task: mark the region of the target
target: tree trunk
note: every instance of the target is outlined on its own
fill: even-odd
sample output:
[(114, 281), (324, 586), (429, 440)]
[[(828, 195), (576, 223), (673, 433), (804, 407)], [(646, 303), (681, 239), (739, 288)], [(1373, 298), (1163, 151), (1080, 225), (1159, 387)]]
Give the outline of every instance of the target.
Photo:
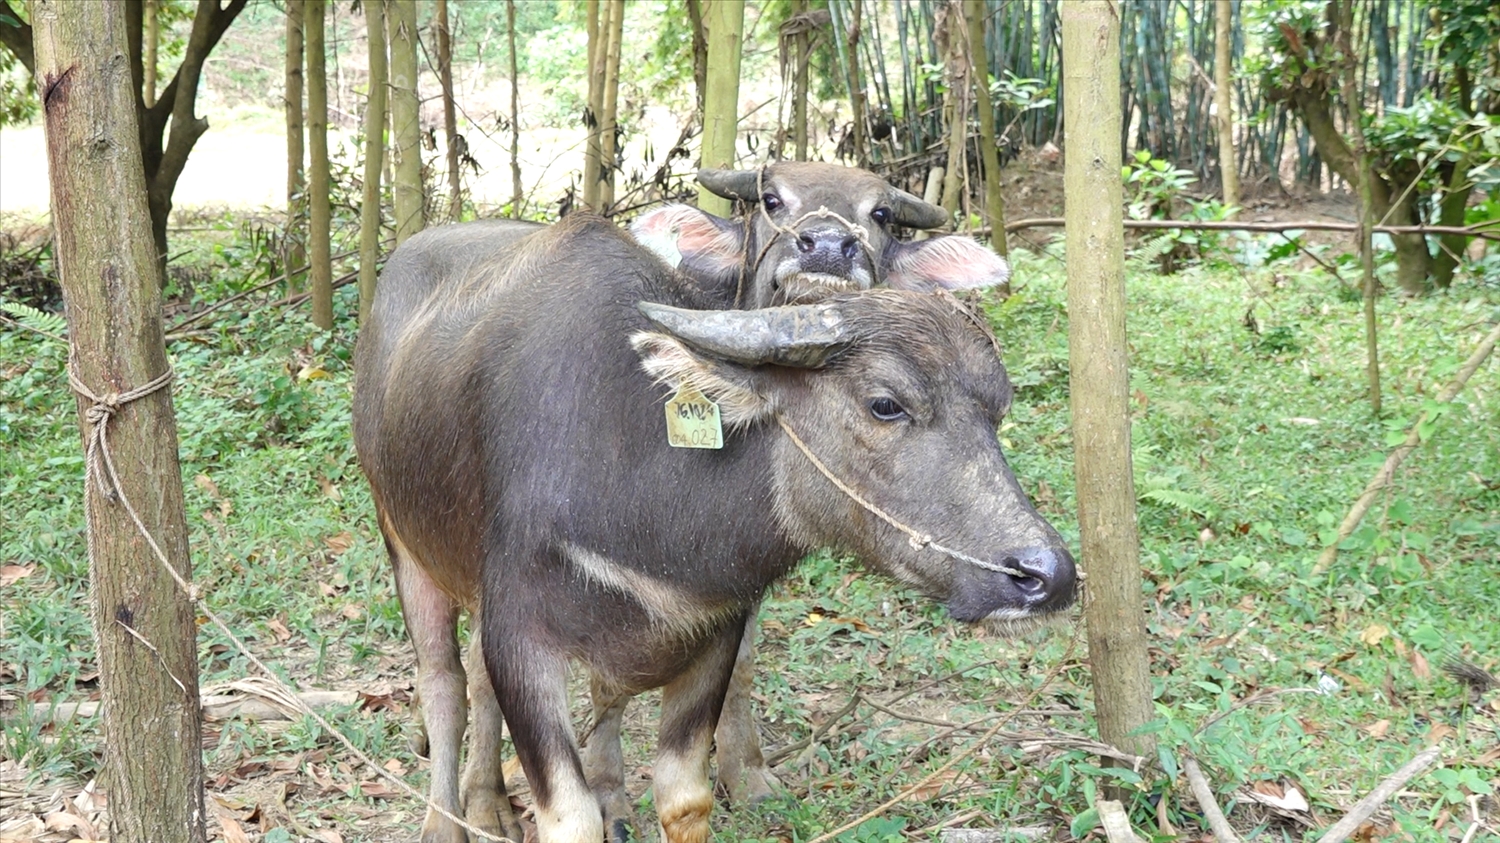
[(160, 31), (158, 19), (159, 0), (144, 0), (144, 25), (143, 42), (144, 46), (142, 99), (144, 105), (148, 108), (154, 105), (157, 99), (158, 73), (158, 54), (160, 39)]
[(967, 28), (964, 23), (962, 6), (953, 0), (949, 0), (945, 7), (946, 15), (944, 19), (947, 35), (949, 83), (947, 95), (948, 103), (946, 110), (949, 118), (948, 130), (949, 136), (941, 207), (949, 212), (950, 219), (960, 211), (966, 170), (966, 151), (968, 103), (968, 65), (966, 57)]
[(304, 23), (307, 71), (309, 179), (308, 193), (309, 207), (309, 241), (312, 318), (314, 325), (325, 330), (331, 329), (333, 324), (332, 301), (330, 176), (327, 142), (328, 114), (325, 39), (325, 0), (307, 0)]
[[(985, 45), (985, 0), (965, 0), (968, 5), (969, 50), (975, 83), (980, 129), (981, 163), (983, 167), (986, 192), (985, 207), (987, 223), (991, 228), (991, 245), (993, 250), (1003, 256), (1008, 254), (1005, 227), (1004, 204), (993, 107), (988, 82), (988, 58)], [(1009, 294), (1008, 281), (1002, 292)]]
[[(1474, 185), (1466, 175), (1472, 163), (1468, 155), (1454, 164), (1447, 180), (1445, 190), (1439, 205), (1439, 215), (1438, 224), (1444, 226), (1463, 226), (1469, 197)], [(1439, 240), (1441, 247), (1438, 254), (1434, 259), (1432, 273), (1435, 286), (1441, 289), (1449, 288), (1460, 259), (1468, 245), (1468, 238), (1455, 234), (1445, 234)]]
[(509, 49), (509, 71), (511, 86), (511, 158), (510, 163), (512, 178), (512, 216), (516, 219), (522, 219), (524, 198), (519, 161), (519, 104), (518, 71), (515, 23), (516, 13), (514, 0), (507, 0), (508, 45)]
[[(794, 78), (793, 123), (795, 154), (797, 161), (808, 161), (808, 120), (807, 101), (809, 90), (810, 37), (806, 27), (801, 27), (793, 39), (796, 65)], [(798, 0), (798, 15), (804, 15), (809, 11), (808, 0)]]
[(386, 11), (388, 34), (392, 136), (394, 165), (393, 192), (397, 246), (425, 227), (424, 190), (420, 144), (416, 15), (415, 0), (388, 0)]
[(1074, 0), (1061, 4), (1064, 86), (1066, 234), (1070, 383), (1079, 525), (1090, 598), (1084, 606), (1100, 736), (1104, 742), (1136, 754), (1152, 756), (1154, 742), (1150, 736), (1130, 734), (1154, 718), (1144, 615), (1132, 468), (1123, 260), (1119, 23), (1115, 4), (1107, 0)]
[(585, 128), (588, 132), (582, 190), (584, 207), (595, 209), (599, 208), (599, 192), (602, 156), (601, 115), (603, 110), (606, 48), (604, 43), (609, 29), (608, 15), (613, 4), (608, 0), (587, 0), (586, 10), (587, 22), (589, 82), (588, 89), (588, 103), (584, 117)]
[[(169, 386), (118, 405), (118, 410), (100, 419), (93, 401), (78, 397), (80, 428), (88, 443), (97, 424), (110, 424), (107, 446), (120, 473), (119, 497), (104, 491), (96, 474), (85, 497), (93, 622), (103, 706), (104, 783), (109, 795), (109, 838), (117, 843), (205, 842), (201, 729), (193, 607), (139, 533), (122, 503), (127, 499), (179, 577), (191, 578), (174, 413)], [(69, 326), (71, 366), (82, 385), (99, 397), (139, 390), (169, 370), (163, 339), (160, 298), (162, 270), (153, 247), (136, 118), (138, 94), (129, 71), (125, 2), (36, 1), (31, 5), (37, 77), (43, 90), (56, 252)]]
[(617, 116), (618, 112), (619, 73), (623, 32), (623, 22), (626, 6), (625, 0), (609, 0), (611, 8), (608, 37), (605, 43), (605, 70), (603, 110), (600, 120), (601, 150), (599, 198), (598, 210), (602, 213), (608, 213), (614, 204), (614, 178), (617, 164), (618, 146)]
[(702, 9), (702, 0), (685, 0), (693, 42), (693, 64), (697, 109), (702, 112), (705, 100), (708, 56), (707, 40)]
[(459, 139), (456, 123), (456, 110), (453, 90), (451, 37), (448, 10), (448, 0), (436, 0), (434, 23), (436, 30), (438, 69), (444, 115), (444, 125), (449, 188), (448, 218), (450, 222), (460, 221), (462, 208), (462, 190), (460, 174)]
[(1234, 146), (1234, 127), (1232, 97), (1231, 53), (1232, 39), (1231, 25), (1232, 19), (1231, 0), (1215, 0), (1215, 108), (1217, 116), (1219, 157), (1223, 202), (1226, 207), (1236, 207), (1240, 204), (1238, 167)]
[(862, 18), (862, 0), (852, 0), (852, 13), (847, 46), (847, 75), (852, 113), (853, 151), (855, 161), (858, 166), (863, 167), (867, 165), (867, 145), (866, 134), (867, 112), (864, 87), (861, 76), (858, 50), (861, 36)]
[(1359, 215), (1359, 248), (1362, 272), (1363, 307), (1367, 341), (1367, 370), (1368, 396), (1373, 414), (1378, 418), (1381, 412), (1381, 397), (1377, 323), (1375, 309), (1375, 300), (1378, 290), (1375, 278), (1372, 233), (1375, 215), (1373, 189), (1377, 180), (1360, 119), (1360, 100), (1356, 75), (1358, 68), (1352, 46), (1353, 0), (1344, 0), (1341, 9), (1335, 0), (1335, 13), (1340, 23), (1339, 37), (1344, 57), (1341, 78), (1348, 115), (1348, 124), (1355, 143), (1352, 152), (1357, 179), (1352, 181), (1357, 190)]
[[(1324, 89), (1298, 88), (1293, 94), (1293, 101), (1315, 143), (1319, 159), (1357, 191), (1360, 180), (1358, 161), (1334, 123), (1327, 93)], [(1397, 280), (1402, 289), (1411, 295), (1427, 292), (1432, 260), (1423, 235), (1391, 235), (1397, 257)], [(1406, 184), (1390, 185), (1378, 176), (1371, 181), (1370, 187), (1373, 216), (1389, 225), (1420, 225), (1420, 218), (1410, 197), (1392, 208), (1391, 197), (1393, 191), (1399, 196)]]
[(302, 288), (301, 275), (306, 265), (305, 242), (306, 186), (304, 172), (303, 73), (305, 0), (286, 0), (285, 102), (287, 150), (287, 222), (284, 246), (287, 293), (298, 293)]
[[(708, 64), (704, 113), (704, 128), (700, 159), (702, 168), (732, 168), (735, 164), (738, 118), (738, 102), (745, 4), (744, 0), (716, 0), (707, 4)], [(730, 216), (730, 201), (715, 195), (700, 185), (698, 206), (704, 210), (722, 217)]]
[(364, 180), (361, 208), (359, 289), (359, 318), (361, 326), (367, 323), (376, 286), (382, 223), (381, 191), (385, 152), (385, 119), (388, 77), (384, 6), (386, 0), (364, 0), (368, 45), (369, 88), (364, 122), (365, 140)]

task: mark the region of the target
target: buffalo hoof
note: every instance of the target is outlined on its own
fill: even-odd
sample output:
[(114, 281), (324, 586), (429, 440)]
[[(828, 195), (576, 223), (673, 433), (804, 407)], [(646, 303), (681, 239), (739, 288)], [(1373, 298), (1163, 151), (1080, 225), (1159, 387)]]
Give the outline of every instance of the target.
[[(524, 832), (514, 815), (511, 804), (507, 796), (491, 790), (483, 792), (471, 792), (468, 796), (464, 814), (465, 821), (489, 834), (508, 838), (519, 843), (524, 840)], [(485, 843), (484, 838), (471, 838), (470, 843)]]
[(766, 765), (744, 767), (726, 774), (721, 774), (721, 782), (732, 804), (739, 805), (751, 805), (759, 803), (776, 796), (781, 789), (781, 783)]
[(633, 827), (633, 813), (623, 787), (608, 791), (596, 791), (595, 794), (601, 806), (606, 832), (606, 843), (628, 843), (636, 839)]
[(422, 828), (420, 839), (421, 843), (469, 843), (467, 836), (462, 828), (435, 812), (429, 811)]

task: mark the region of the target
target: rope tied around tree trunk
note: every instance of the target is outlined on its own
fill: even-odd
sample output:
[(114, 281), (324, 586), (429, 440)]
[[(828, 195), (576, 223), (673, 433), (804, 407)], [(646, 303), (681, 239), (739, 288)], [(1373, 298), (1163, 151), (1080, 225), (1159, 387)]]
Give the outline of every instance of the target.
[(782, 416), (777, 415), (777, 421), (792, 443), (805, 455), (818, 471), (842, 492), (856, 503), (890, 525), (908, 536), (910, 546), (915, 550), (930, 549), (982, 569), (1019, 578), (1030, 576), (1014, 568), (982, 560), (937, 543), (932, 535), (919, 532), (896, 519), (866, 499), (831, 472), (794, 431)]
[[(101, 396), (84, 384), (76, 371), (76, 356), (70, 353), (67, 373), (69, 384), (76, 394), (90, 402), (83, 415), (91, 427), (87, 434), (85, 473), (85, 517), (89, 519), (95, 487), (109, 501), (122, 506), (160, 564), (195, 608), (220, 630), (234, 647), (305, 715), (332, 736), (362, 763), (403, 792), (458, 825), (477, 838), (502, 843), (518, 842), (482, 830), (435, 803), (373, 759), (304, 701), (240, 640), (227, 624), (206, 606), (196, 585), (183, 577), (171, 563), (129, 501), (119, 480), (108, 441), (108, 425), (124, 406), (167, 387), (175, 377), (171, 368), (142, 386), (122, 393), (108, 392)], [(96, 564), (94, 543), (90, 537), (88, 554), (91, 571)], [(126, 630), (148, 647), (155, 648), (127, 625)], [(168, 675), (185, 691), (184, 684), (168, 671)]]

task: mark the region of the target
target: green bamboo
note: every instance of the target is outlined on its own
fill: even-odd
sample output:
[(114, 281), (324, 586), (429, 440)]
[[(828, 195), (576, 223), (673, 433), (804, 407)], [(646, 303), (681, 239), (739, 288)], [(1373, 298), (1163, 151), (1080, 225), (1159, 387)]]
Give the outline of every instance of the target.
[[(734, 167), (738, 113), (738, 100), (745, 4), (744, 0), (716, 0), (705, 5), (705, 22), (708, 32), (708, 62), (704, 112), (704, 127), (701, 156), (702, 167)], [(700, 186), (698, 207), (721, 216), (728, 216), (731, 210), (729, 201)]]

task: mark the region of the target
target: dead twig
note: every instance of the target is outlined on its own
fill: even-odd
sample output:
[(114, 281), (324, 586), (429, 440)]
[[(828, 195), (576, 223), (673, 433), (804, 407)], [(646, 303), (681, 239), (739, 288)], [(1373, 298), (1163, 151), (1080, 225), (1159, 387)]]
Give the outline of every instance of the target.
[(1440, 757), (1441, 747), (1434, 746), (1423, 751), (1379, 784), (1371, 793), (1361, 800), (1337, 823), (1319, 838), (1319, 843), (1341, 843), (1353, 833), (1388, 800), (1412, 779), (1424, 771)]
[(1194, 796), (1209, 822), (1210, 827), (1218, 843), (1241, 843), (1241, 839), (1229, 824), (1217, 803), (1210, 785), (1196, 760), (1190, 756), (1184, 756), (1183, 767)]
[[(1402, 444), (1393, 450), (1356, 500), (1338, 528), (1337, 537), (1321, 551), (1311, 572), (1314, 577), (1325, 573), (1337, 556), (1339, 543), (1352, 534), (1374, 502), (1379, 492), (1391, 483), (1395, 472), (1407, 456), (1421, 444), (1423, 427), (1432, 417), (1432, 412), (1425, 412), (1411, 428)], [(1470, 378), (1491, 354), (1500, 338), (1499, 322), (1482, 340), (1448, 385), (1439, 393), (1435, 400), (1438, 405), (1445, 405), (1452, 401)]]
[(1130, 824), (1128, 815), (1119, 801), (1100, 799), (1095, 804), (1101, 825), (1110, 843), (1143, 843)]

